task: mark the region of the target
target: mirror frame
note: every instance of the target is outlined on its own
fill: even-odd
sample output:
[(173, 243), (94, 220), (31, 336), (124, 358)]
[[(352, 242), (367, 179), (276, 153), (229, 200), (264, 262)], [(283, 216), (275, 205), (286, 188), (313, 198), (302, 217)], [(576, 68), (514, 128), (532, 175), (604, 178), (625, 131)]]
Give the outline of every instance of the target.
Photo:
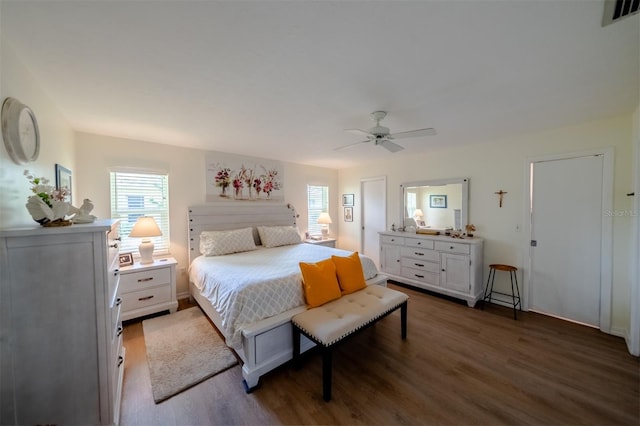
[(461, 196), (462, 200), (461, 213), (461, 230), (464, 230), (466, 225), (468, 224), (468, 208), (469, 186), (469, 178), (452, 178), (450, 179), (428, 180), (408, 182), (404, 182), (400, 186), (401, 201), (400, 206), (401, 212), (400, 217), (402, 226), (404, 225), (406, 217), (405, 216), (405, 205), (406, 197), (405, 188), (409, 187), (426, 186), (441, 186), (451, 184), (461, 184), (461, 188), (462, 192)]

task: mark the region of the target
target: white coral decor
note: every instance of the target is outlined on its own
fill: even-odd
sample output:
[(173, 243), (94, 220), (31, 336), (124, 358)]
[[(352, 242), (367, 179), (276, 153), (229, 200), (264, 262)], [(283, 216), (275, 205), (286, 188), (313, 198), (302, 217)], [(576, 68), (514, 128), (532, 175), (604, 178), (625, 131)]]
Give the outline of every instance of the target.
[(63, 201), (53, 200), (51, 202), (53, 207), (49, 207), (39, 196), (35, 195), (29, 197), (26, 205), (27, 209), (34, 220), (39, 223), (43, 224), (60, 219), (64, 219), (69, 211), (70, 207), (68, 203)]

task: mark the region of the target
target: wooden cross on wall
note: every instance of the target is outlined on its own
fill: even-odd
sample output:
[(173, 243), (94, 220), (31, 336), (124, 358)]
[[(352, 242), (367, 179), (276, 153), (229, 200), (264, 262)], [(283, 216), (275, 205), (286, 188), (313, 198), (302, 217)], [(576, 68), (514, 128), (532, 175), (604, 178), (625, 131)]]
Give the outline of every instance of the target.
[(499, 195), (499, 206), (501, 209), (502, 205), (503, 199), (504, 194), (507, 194), (507, 192), (502, 190), (497, 191), (499, 192), (495, 192), (495, 194)]

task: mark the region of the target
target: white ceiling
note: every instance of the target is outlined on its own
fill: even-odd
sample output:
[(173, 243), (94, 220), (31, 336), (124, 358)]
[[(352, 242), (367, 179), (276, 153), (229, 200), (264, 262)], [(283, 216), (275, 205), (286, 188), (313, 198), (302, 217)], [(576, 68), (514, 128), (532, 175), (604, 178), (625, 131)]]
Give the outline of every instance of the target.
[[(1, 2), (2, 35), (76, 130), (93, 133), (338, 168), (386, 158), (411, 155), (448, 146), (479, 143), (521, 133), (574, 124), (633, 111), (639, 101), (640, 19), (638, 15), (602, 28), (603, 0), (559, 1), (512, 0), (494, 1), (224, 1), (22, 1)], [(439, 135), (399, 141), (406, 149), (395, 154), (368, 144), (337, 152), (333, 148), (359, 141), (359, 137), (343, 131), (349, 128), (367, 129), (373, 125), (368, 113), (382, 109), (390, 113), (382, 123), (396, 132), (435, 126)]]

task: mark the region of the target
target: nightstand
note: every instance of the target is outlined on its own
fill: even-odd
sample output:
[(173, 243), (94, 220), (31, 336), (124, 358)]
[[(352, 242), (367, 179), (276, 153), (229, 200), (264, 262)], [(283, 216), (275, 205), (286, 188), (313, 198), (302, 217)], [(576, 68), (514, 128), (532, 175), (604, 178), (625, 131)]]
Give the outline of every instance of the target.
[(305, 243), (319, 245), (335, 248), (336, 243), (336, 239), (334, 238), (326, 238), (328, 239), (316, 240), (308, 239), (304, 240)]
[(152, 264), (143, 264), (136, 263), (131, 266), (121, 267), (120, 272), (120, 296), (122, 300), (122, 321), (154, 313), (168, 310), (172, 313), (177, 311), (178, 303), (176, 297), (176, 270), (177, 262), (174, 258), (168, 257), (160, 259), (155, 259)]

